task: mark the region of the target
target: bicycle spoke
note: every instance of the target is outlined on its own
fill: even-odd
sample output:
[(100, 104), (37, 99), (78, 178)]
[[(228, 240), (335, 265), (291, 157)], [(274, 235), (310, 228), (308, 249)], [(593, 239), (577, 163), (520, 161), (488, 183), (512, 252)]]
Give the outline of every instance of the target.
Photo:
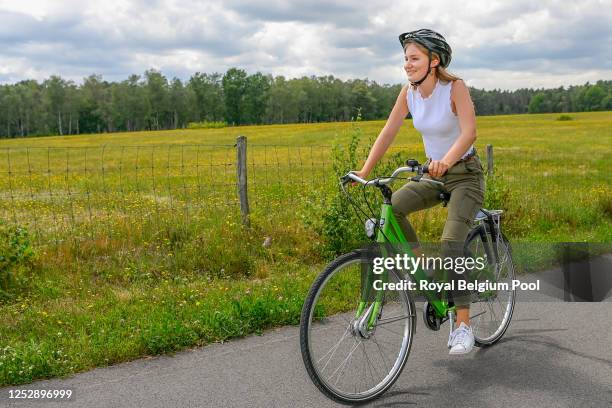
[(495, 320), (492, 321), (497, 322), (499, 321), (496, 314), (493, 309), (492, 304), (491, 306), (490, 302), (487, 302), (487, 305), (491, 313), (491, 315)]
[(507, 308), (507, 304), (506, 306), (500, 301), (499, 296), (495, 299), (499, 306), (500, 310), (503, 314), (504, 317), (506, 313), (505, 309), (506, 310)]
[(482, 319), (480, 318), (479, 317), (474, 325), (473, 323), (473, 331), (476, 333), (478, 333)]
[(402, 337), (405, 335), (396, 332), (386, 327), (380, 327), (384, 330), (392, 333), (400, 337)]
[(361, 343), (357, 340), (354, 340), (355, 344), (351, 351), (349, 352), (347, 356), (340, 364), (337, 369), (333, 372), (329, 378), (331, 379), (342, 366), (342, 370), (338, 376), (338, 377), (334, 385), (337, 385), (337, 383), (346, 366), (351, 357), (355, 350), (359, 347), (359, 343)]
[[(373, 382), (374, 384), (376, 382), (376, 378), (375, 378), (373, 373), (372, 370), (374, 368), (365, 349), (365, 342), (362, 342), (362, 351), (365, 357), (368, 364), (368, 368)], [(375, 374), (378, 375), (378, 373)]]
[(333, 355), (338, 348), (339, 346), (346, 337), (346, 334), (350, 332), (350, 325), (343, 334), (340, 340), (323, 356), (321, 358), (317, 363), (318, 365), (331, 351), (331, 353), (330, 357), (325, 365), (321, 370), (321, 372), (323, 372), (333, 357)]
[(412, 316), (406, 315), (404, 316), (398, 316), (390, 318), (382, 319), (378, 320), (376, 326), (377, 327), (381, 325), (390, 323), (401, 320), (407, 319), (411, 317)]
[(486, 313), (486, 311), (483, 311), (474, 315), (470, 316), (470, 320), (474, 319), (473, 318), (477, 317)]
[(386, 359), (385, 355), (382, 351), (382, 348), (380, 344), (379, 344), (377, 339), (373, 337), (372, 339), (374, 343), (375, 343), (378, 348), (382, 358), (385, 364), (385, 366), (386, 368), (389, 364), (387, 360)]

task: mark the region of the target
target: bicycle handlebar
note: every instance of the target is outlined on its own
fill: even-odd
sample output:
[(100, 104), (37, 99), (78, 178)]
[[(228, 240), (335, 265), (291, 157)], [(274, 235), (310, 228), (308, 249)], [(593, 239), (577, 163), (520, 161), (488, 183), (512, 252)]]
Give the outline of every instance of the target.
[(427, 179), (422, 179), (423, 174), (428, 173), (428, 166), (420, 165), (417, 160), (411, 159), (406, 162), (407, 166), (400, 167), (393, 172), (391, 176), (383, 178), (377, 178), (370, 180), (366, 180), (356, 175), (351, 171), (344, 176), (341, 177), (341, 183), (344, 185), (351, 181), (351, 180), (359, 183), (365, 186), (370, 185), (377, 185), (377, 186), (390, 184), (399, 174), (407, 172), (416, 172), (421, 178), (413, 178), (413, 181), (424, 181), (431, 182), (435, 184), (443, 185), (444, 183), (435, 180)]

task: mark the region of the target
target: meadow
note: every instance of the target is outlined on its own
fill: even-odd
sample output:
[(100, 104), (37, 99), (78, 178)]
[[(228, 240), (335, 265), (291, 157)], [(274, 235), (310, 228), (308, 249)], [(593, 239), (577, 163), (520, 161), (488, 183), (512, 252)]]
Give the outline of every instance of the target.
[[(363, 241), (362, 224), (339, 194), (335, 175), (360, 166), (384, 121), (256, 126), (0, 140), (0, 231), (13, 260), (1, 263), (0, 322), (0, 384), (18, 384), (41, 378), (65, 375), (99, 366), (215, 342), (285, 324), (298, 324), (303, 298), (315, 275), (335, 254), (351, 249)], [(572, 120), (558, 120), (558, 114), (477, 117), (478, 135), (477, 146), (484, 164), (486, 144), (494, 145), (494, 174), (487, 178), (486, 208), (504, 208), (503, 230), (515, 243), (612, 242), (612, 147), (612, 112), (570, 113)], [(382, 175), (409, 158), (424, 159), (421, 139), (408, 120), (374, 175)], [(236, 136), (246, 135), (250, 227), (242, 226), (236, 187)], [(412, 220), (423, 242), (439, 240), (446, 209), (438, 208), (415, 215)]]

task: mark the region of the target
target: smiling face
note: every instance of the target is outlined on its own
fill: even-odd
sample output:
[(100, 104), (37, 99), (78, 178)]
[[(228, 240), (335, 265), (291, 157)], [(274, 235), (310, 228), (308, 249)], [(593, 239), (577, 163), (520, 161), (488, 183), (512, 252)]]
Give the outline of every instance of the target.
[[(410, 81), (419, 81), (427, 73), (428, 67), (428, 57), (427, 50), (419, 44), (409, 43), (405, 48), (405, 61), (404, 68)], [(432, 54), (431, 66), (434, 67), (438, 65), (439, 60), (436, 54)]]

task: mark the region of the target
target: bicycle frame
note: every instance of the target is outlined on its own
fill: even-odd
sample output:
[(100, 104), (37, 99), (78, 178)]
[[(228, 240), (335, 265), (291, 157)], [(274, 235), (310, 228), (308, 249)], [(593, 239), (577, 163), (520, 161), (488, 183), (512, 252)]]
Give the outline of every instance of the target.
[[(404, 235), (393, 213), (391, 204), (383, 202), (381, 210), (376, 241), (382, 249), (382, 257), (388, 256), (387, 244), (391, 244), (394, 248), (399, 248), (411, 257), (415, 256), (410, 245)], [(456, 310), (454, 306), (449, 306), (444, 293), (440, 297), (434, 290), (426, 290), (421, 292), (432, 306), (440, 318), (444, 317), (449, 313), (447, 312)], [(364, 312), (373, 289), (374, 275), (373, 270), (368, 270), (365, 282), (365, 290), (362, 290), (361, 299), (357, 309), (356, 318), (360, 316)], [(374, 325), (381, 309), (383, 302), (384, 291), (378, 289), (375, 299), (370, 307), (372, 311), (368, 319), (368, 329), (371, 329)], [(413, 274), (408, 274), (411, 280), (417, 283), (424, 281), (429, 282), (427, 276), (423, 270), (419, 267)], [(378, 279), (387, 283), (389, 270), (385, 270)]]
[[(381, 209), (376, 240), (382, 249), (382, 257), (388, 256), (388, 245), (399, 249), (410, 257), (415, 257), (411, 247), (403, 233), (392, 211), (391, 198), (392, 192), (386, 185), (388, 181), (396, 177), (400, 172), (415, 171), (419, 174), (423, 175), (423, 170), (415, 160), (409, 160), (406, 167), (397, 169), (392, 175), (381, 182), (377, 181), (373, 184), (381, 189), (384, 199)], [(371, 270), (366, 273), (365, 284), (362, 288), (361, 297), (356, 314), (356, 319), (360, 318), (364, 312), (369, 313), (367, 317), (367, 326), (368, 330), (372, 329), (380, 313), (384, 299), (384, 292), (380, 290), (377, 291), (375, 299), (366, 311), (367, 304), (373, 289), (374, 274)], [(437, 293), (432, 290), (419, 290), (424, 296), (435, 312), (438, 318), (443, 319), (447, 316), (456, 313), (456, 308), (447, 300), (446, 291)], [(493, 242), (489, 242), (484, 226), (479, 224), (479, 231), (490, 266), (495, 265), (498, 257), (496, 245), (497, 236), (499, 229), (490, 213), (486, 213), (487, 222), (491, 229)], [(407, 275), (419, 288), (422, 282), (429, 283), (429, 279), (421, 267)], [(353, 175), (349, 172), (343, 179), (343, 183), (351, 179), (366, 185), (372, 183)], [(384, 270), (379, 279), (385, 284), (388, 280), (388, 270)], [(497, 281), (489, 272), (485, 270), (484, 275), (492, 281)], [(445, 271), (444, 279), (448, 278)]]

